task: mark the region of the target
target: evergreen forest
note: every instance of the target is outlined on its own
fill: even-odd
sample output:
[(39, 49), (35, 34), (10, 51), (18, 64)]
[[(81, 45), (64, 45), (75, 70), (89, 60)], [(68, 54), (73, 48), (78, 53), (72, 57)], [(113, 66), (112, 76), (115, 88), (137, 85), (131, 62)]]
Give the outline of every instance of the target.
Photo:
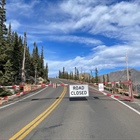
[(43, 46), (41, 46), (42, 48), (41, 53), (39, 53), (38, 47), (35, 41), (33, 44), (33, 49), (34, 50), (30, 51), (30, 47), (27, 44), (27, 35), (25, 31), (23, 35), (23, 36), (18, 35), (18, 33), (13, 31), (10, 22), (8, 28), (6, 25), (6, 8), (5, 10), (6, 1), (4, 0), (0, 0), (0, 85), (4, 85), (4, 86), (16, 84), (27, 83), (35, 83), (35, 85), (37, 81), (35, 80), (39, 77), (41, 77), (47, 81), (48, 79), (48, 63), (44, 64), (44, 53)]

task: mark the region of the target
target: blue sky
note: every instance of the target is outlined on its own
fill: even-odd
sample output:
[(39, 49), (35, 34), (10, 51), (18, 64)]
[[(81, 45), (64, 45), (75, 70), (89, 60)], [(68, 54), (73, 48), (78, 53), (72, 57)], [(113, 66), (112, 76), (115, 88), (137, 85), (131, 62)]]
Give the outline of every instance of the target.
[(6, 0), (7, 18), (6, 24), (12, 23), (12, 30), (18, 32), (18, 34), (23, 36), (24, 32), (26, 32), (28, 41), (27, 42), (31, 51), (35, 41), (41, 52), (41, 47), (44, 46), (44, 59), (45, 63), (48, 63), (49, 69), (49, 76), (52, 77), (58, 76), (58, 71), (63, 69), (64, 66), (67, 72), (73, 71), (76, 66), (80, 71), (89, 73), (91, 69), (92, 70), (98, 69), (99, 74), (104, 74), (119, 70), (126, 69), (126, 61), (125, 57), (127, 52), (128, 58), (128, 63), (129, 68), (134, 68), (140, 70), (139, 60), (140, 58), (140, 0)]

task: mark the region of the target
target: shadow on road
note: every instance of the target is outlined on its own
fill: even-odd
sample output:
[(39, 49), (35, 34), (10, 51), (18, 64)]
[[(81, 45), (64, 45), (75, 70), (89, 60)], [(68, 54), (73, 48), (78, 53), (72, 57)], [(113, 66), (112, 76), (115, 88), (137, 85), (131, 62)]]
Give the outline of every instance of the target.
[(85, 97), (80, 97), (76, 98), (69, 98), (69, 101), (87, 101), (87, 98)]

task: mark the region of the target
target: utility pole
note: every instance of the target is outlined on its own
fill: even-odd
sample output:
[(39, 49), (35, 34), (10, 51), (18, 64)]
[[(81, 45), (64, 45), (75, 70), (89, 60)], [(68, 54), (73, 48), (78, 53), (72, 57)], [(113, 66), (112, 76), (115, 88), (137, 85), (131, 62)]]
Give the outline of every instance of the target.
[(129, 81), (129, 76), (128, 63), (128, 54), (126, 52), (126, 67), (127, 77), (127, 81)]
[[(132, 102), (134, 99), (132, 91), (132, 82), (130, 80), (129, 75), (128, 62), (128, 54), (126, 52), (126, 64), (127, 78), (128, 83), (129, 82), (128, 86), (129, 96), (131, 99)], [(131, 82), (131, 83), (130, 84), (130, 82)]]

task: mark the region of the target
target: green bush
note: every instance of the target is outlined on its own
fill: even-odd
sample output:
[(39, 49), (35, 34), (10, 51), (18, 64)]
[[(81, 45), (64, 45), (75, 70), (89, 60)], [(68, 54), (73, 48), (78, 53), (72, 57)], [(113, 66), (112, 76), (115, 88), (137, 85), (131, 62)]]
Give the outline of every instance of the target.
[(12, 95), (12, 93), (8, 90), (0, 88), (0, 97), (3, 97)]

